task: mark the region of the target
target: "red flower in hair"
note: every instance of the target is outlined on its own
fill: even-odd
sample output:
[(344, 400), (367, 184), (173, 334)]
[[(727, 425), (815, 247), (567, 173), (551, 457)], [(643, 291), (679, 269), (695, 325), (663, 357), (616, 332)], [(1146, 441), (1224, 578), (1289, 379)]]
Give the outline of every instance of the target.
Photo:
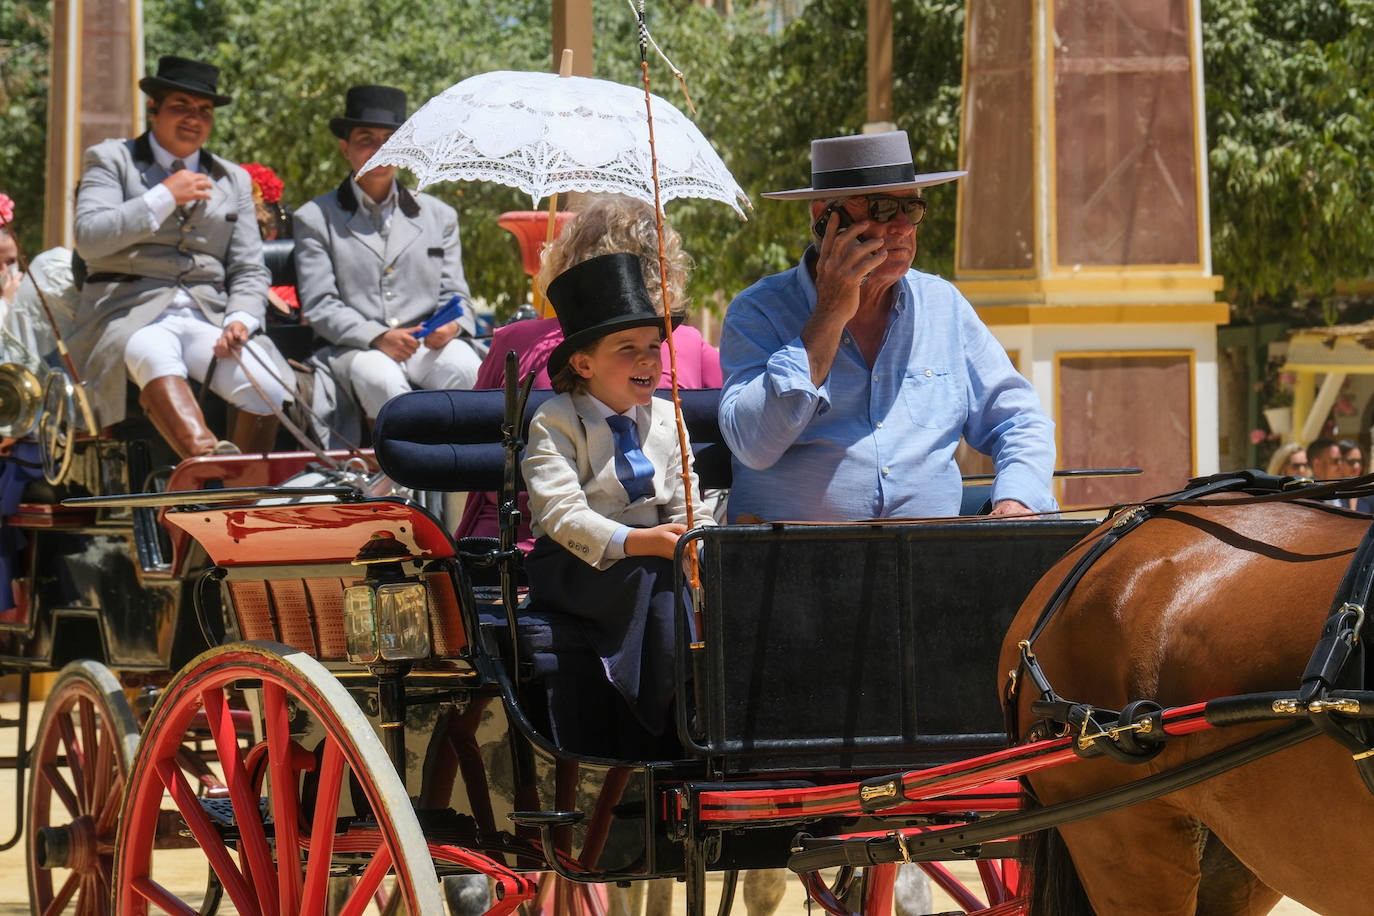
[(13, 222), (14, 206), (12, 199), (7, 195), (0, 191), (0, 223), (9, 224)]
[(246, 163), (242, 166), (249, 174), (265, 202), (275, 203), (281, 200), (284, 186), (282, 182), (271, 168), (258, 163)]

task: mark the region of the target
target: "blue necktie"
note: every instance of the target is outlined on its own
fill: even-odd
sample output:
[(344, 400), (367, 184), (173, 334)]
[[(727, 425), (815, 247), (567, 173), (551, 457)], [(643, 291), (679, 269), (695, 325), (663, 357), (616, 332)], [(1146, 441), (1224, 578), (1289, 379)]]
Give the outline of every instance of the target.
[(635, 422), (629, 417), (617, 414), (605, 418), (612, 430), (616, 445), (616, 463), (617, 477), (624, 487), (631, 502), (653, 493), (654, 466), (640, 448)]

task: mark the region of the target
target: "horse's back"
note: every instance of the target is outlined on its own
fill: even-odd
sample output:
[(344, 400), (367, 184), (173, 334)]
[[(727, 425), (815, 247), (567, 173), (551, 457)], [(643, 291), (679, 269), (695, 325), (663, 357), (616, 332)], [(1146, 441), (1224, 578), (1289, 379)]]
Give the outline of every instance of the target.
[[(1349, 561), (1370, 522), (1369, 518), (1305, 502), (1283, 502), (1228, 506), (1207, 503), (1166, 509), (1126, 534), (1095, 561), (1033, 647), (1041, 664), (1060, 694), (1111, 709), (1143, 697), (1174, 706), (1226, 695), (1296, 687)], [(1012, 624), (1002, 650), (1002, 671), (1016, 668), (1018, 640), (1026, 638), (1059, 584), (1108, 526), (1109, 521), (1051, 569), (1032, 591)]]

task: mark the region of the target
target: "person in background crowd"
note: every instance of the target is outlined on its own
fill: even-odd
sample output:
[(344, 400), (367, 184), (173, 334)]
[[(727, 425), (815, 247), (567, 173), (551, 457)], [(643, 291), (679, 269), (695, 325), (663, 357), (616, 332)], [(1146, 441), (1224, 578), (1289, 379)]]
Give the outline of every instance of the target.
[[(138, 85), (148, 96), (148, 131), (134, 140), (107, 140), (86, 150), (76, 203), (75, 239), (87, 271), (70, 349), (85, 378), (98, 422), (110, 426), (124, 418), (127, 380), (140, 387), (139, 403), (162, 436), (182, 458), (219, 452), (265, 452), (275, 441), (278, 421), (274, 412), (289, 396), (279, 379), (291, 377), (288, 368), (268, 339), (252, 336), (264, 326), (268, 280), (246, 171), (202, 148), (212, 132), (216, 108), (232, 101), (218, 92), (218, 67), (178, 56), (163, 56), (155, 77), (145, 77)], [(186, 377), (202, 381), (237, 409), (227, 443), (210, 431)]]
[[(264, 242), (291, 238), (292, 226), (290, 210), (281, 202), (284, 186), (281, 180), (271, 168), (258, 163), (245, 163), (240, 166), (251, 175), (255, 213), (261, 237)], [(296, 286), (269, 286), (268, 302), (283, 315), (290, 315), (299, 307)]]
[[(472, 388), (484, 350), (472, 338), (476, 327), (462, 265), (458, 218), (455, 209), (428, 195), (410, 191), (395, 180), (395, 166), (378, 167), (359, 177), (357, 172), (406, 119), (406, 93), (393, 87), (362, 85), (348, 89), (344, 115), (328, 122), (351, 172), (336, 189), (298, 208), (294, 222), (298, 293), (307, 321), (329, 346), (317, 354), (341, 389), (350, 389), (368, 422), (373, 421), (387, 399), (414, 388)], [(422, 327), (457, 295), (464, 301), (460, 316), (430, 329)]]
[(1344, 463), (1342, 462), (1339, 445), (1334, 439), (1322, 437), (1312, 441), (1306, 449), (1312, 468), (1314, 478), (1318, 480), (1330, 480), (1347, 476)]
[(16, 240), (12, 235), (12, 226), (14, 207), (12, 199), (4, 193), (0, 193), (0, 299), (5, 304), (12, 302), (19, 286), (20, 276), (18, 265), (18, 248)]
[(763, 195), (809, 201), (812, 242), (796, 267), (764, 279), (738, 295), (730, 306), (722, 327), (721, 360), (726, 377), (719, 410), (720, 427), (735, 459), (729, 511), (731, 519), (843, 521), (880, 517), (952, 516), (959, 512), (963, 486), (954, 454), (961, 437), (994, 460), (993, 516), (1056, 510), (1050, 483), (1056, 455), (1053, 428), (1034, 389), (1013, 367), (1004, 349), (952, 283), (912, 269), (925, 202), (919, 191), (962, 176), (963, 171), (916, 175), (906, 133), (893, 131), (817, 140), (812, 143), (812, 187)]
[[(1312, 477), (1319, 481), (1330, 481), (1348, 476), (1341, 458), (1340, 448), (1335, 439), (1324, 436), (1313, 440), (1307, 447), (1307, 452), (1312, 468)], [(1339, 497), (1332, 497), (1322, 501), (1329, 505), (1348, 508), (1348, 499)]]
[[(1340, 453), (1345, 477), (1359, 477), (1364, 475), (1364, 461), (1362, 449), (1358, 443), (1342, 439), (1337, 442)], [(1352, 510), (1367, 511), (1367, 509), (1361, 507), (1360, 503), (1370, 497), (1351, 497), (1346, 500), (1346, 506)]]
[[(588, 203), (544, 252), (535, 285), (543, 296), (553, 278), (574, 265), (603, 254), (626, 252), (637, 255), (650, 300), (661, 314), (664, 307), (658, 253), (658, 237), (653, 205), (621, 195), (600, 195)], [(520, 378), (535, 371), (534, 388), (550, 388), (548, 364), (549, 354), (564, 340), (558, 317), (518, 321), (496, 329), (489, 352), (478, 372), (475, 388), (500, 388), (503, 384), (507, 351), (516, 351)], [(703, 340), (699, 331), (684, 322), (673, 329), (673, 341), (677, 351), (680, 388), (719, 388), (721, 377), (718, 352)], [(664, 222), (664, 261), (667, 276), (668, 308), (674, 315), (686, 315), (686, 283), (692, 266), (676, 230)], [(496, 494), (470, 493), (456, 536), (498, 537), (499, 529)], [(527, 552), (533, 545), (526, 494), (520, 494), (521, 525), (517, 542)], [(671, 386), (670, 363), (665, 343), (662, 354), (662, 373), (656, 385), (662, 389)]]
[(1301, 444), (1294, 442), (1290, 442), (1282, 445), (1273, 453), (1267, 467), (1267, 472), (1272, 475), (1279, 476), (1310, 476), (1312, 472), (1308, 459), (1307, 452)]

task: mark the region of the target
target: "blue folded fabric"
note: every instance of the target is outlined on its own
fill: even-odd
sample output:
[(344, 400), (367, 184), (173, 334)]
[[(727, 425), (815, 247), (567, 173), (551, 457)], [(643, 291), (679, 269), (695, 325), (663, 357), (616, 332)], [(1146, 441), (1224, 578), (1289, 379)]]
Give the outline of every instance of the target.
[(454, 295), (448, 302), (433, 315), (424, 321), (421, 327), (412, 333), (415, 338), (422, 339), (434, 330), (459, 318), (464, 313), (460, 295)]

